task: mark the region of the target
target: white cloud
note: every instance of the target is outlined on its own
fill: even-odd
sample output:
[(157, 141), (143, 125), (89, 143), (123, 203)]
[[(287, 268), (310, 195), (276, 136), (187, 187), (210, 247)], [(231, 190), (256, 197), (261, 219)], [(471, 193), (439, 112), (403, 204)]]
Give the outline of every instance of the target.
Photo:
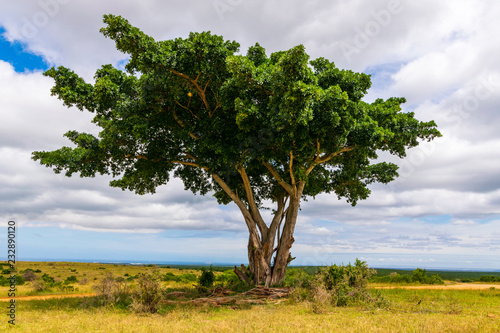
[[(235, 1), (222, 13), (212, 2), (186, 1), (182, 2), (153, 0), (126, 2), (117, 0), (103, 1), (33, 0), (1, 4), (0, 24), (6, 28), (8, 38), (26, 43), (31, 51), (41, 54), (52, 63), (69, 67), (90, 81), (100, 64), (116, 63), (126, 57), (114, 49), (114, 43), (100, 34), (103, 13), (121, 14), (157, 40), (185, 36), (191, 31), (209, 30), (242, 43), (242, 52), (257, 41), (271, 52), (304, 43), (312, 58), (325, 56), (341, 67), (360, 71), (369, 68), (380, 75), (371, 91), (384, 96), (405, 96), (408, 100), (407, 110), (415, 111), (417, 119), (436, 120), (445, 137), (411, 150), (405, 160), (383, 157), (400, 165), (400, 178), (389, 186), (375, 185), (371, 197), (353, 208), (333, 195), (322, 195), (302, 205), (293, 252), (317, 253), (316, 258), (330, 260), (332, 252), (364, 251), (368, 253), (394, 251), (398, 253), (491, 253), (499, 248), (498, 219), (500, 211), (499, 145), (500, 72), (497, 61), (500, 48), (498, 15), (500, 3), (493, 1), (389, 1), (337, 1), (326, 4), (319, 1)], [(0, 197), (2, 217), (15, 216), (29, 228), (36, 226), (56, 226), (81, 230), (158, 233), (164, 230), (223, 230), (245, 238), (246, 228), (236, 206), (219, 207), (214, 198), (197, 196), (185, 191), (179, 180), (160, 188), (155, 196), (139, 196), (108, 187), (109, 177), (97, 177), (93, 179), (64, 178), (30, 160), (31, 150), (51, 150), (70, 143), (61, 135), (71, 129), (96, 133), (96, 128), (90, 122), (91, 114), (65, 108), (50, 92), (52, 81), (38, 72), (16, 73), (8, 63), (0, 61)], [(357, 50), (348, 58), (339, 45), (343, 42), (356, 46)], [(439, 218), (442, 224), (426, 222), (429, 218)], [(363, 43), (365, 29), (374, 29)], [(204, 249), (210, 249), (211, 240), (207, 238)], [(390, 12), (395, 3), (401, 9)], [(263, 214), (269, 221), (271, 212), (267, 211)], [(190, 244), (203, 241), (193, 238)], [(223, 245), (227, 238), (217, 240)]]

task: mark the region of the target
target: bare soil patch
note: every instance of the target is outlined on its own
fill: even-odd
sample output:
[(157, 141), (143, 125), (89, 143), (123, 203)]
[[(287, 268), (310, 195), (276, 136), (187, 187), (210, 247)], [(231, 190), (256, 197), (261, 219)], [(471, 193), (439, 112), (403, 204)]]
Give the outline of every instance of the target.
[[(15, 299), (16, 301), (21, 300), (42, 300), (46, 299), (63, 298), (80, 297), (78, 298), (95, 296), (98, 294), (92, 293), (87, 293), (83, 294), (68, 294), (48, 295), (26, 296), (16, 296)], [(5, 301), (9, 301), (12, 299), (9, 297), (0, 297), (0, 302)]]

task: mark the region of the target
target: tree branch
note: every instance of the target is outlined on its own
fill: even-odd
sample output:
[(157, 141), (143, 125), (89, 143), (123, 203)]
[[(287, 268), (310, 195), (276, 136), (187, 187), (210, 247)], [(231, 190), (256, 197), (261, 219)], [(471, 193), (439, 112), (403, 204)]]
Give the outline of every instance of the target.
[(291, 195), (293, 195), (293, 190), (292, 186), (284, 181), (276, 170), (267, 162), (263, 161), (263, 165), (267, 168), (272, 175), (285, 190)]
[(259, 244), (260, 241), (255, 221), (243, 202), (239, 198), (224, 181), (216, 173), (211, 173), (211, 175), (214, 179), (236, 204), (242, 213), (250, 233), (250, 237), (252, 237), (255, 244)]
[(255, 202), (249, 178), (243, 166), (237, 169), (242, 178), (243, 183), (251, 213), (255, 220), (263, 238), (267, 233), (268, 229), (265, 223)]
[(340, 150), (340, 151), (326, 155), (322, 156), (324, 157), (317, 158), (317, 162), (320, 164), (328, 161), (334, 157), (344, 152), (351, 151), (355, 148), (353, 147), (345, 147)]
[[(284, 201), (282, 196), (281, 197), (277, 199), (278, 208), (276, 212), (269, 228), (268, 235), (268, 239), (271, 239), (271, 237), (275, 237), (277, 230), (279, 233), (279, 226), (280, 226), (283, 219), (284, 213), (284, 208), (288, 199), (288, 195), (285, 199)], [(278, 237), (279, 239), (279, 234)]]
[[(185, 126), (182, 121), (178, 118), (174, 111), (172, 111), (172, 114), (174, 118), (181, 127), (182, 128), (186, 127)], [(196, 135), (191, 132), (188, 132), (188, 133), (193, 139), (198, 140), (200, 139), (200, 137)]]
[[(355, 148), (353, 147), (345, 147), (338, 151), (330, 154), (326, 154), (321, 157), (319, 155), (319, 150), (318, 152), (318, 156), (312, 161), (310, 165), (306, 171), (306, 178), (314, 168), (315, 167), (320, 164), (326, 162), (330, 160), (334, 157), (340, 154), (346, 152), (351, 151)], [(317, 146), (319, 149), (319, 142), (317, 142)]]
[(290, 155), (289, 170), (291, 181), (291, 185), (295, 193), (296, 189), (296, 185), (295, 178), (293, 174), (293, 151), (290, 151)]
[[(197, 163), (178, 160), (168, 161), (167, 159), (166, 162), (180, 164), (200, 168), (208, 171), (208, 167), (200, 167)], [(125, 158), (130, 159), (141, 159), (150, 161), (154, 162), (158, 162), (162, 160), (163, 159), (157, 158), (159, 159), (150, 159), (145, 156), (141, 155), (132, 155), (129, 154), (125, 155)], [(186, 153), (185, 152), (186, 157), (190, 158), (196, 161), (196, 158)]]
[(181, 104), (176, 100), (175, 99), (175, 103), (181, 107), (182, 108), (190, 112), (193, 116), (194, 117), (198, 119), (198, 120), (201, 119), (188, 108), (189, 107), (184, 106)]
[(190, 77), (183, 73), (175, 71), (174, 69), (168, 68), (167, 69), (167, 70), (176, 75), (186, 80), (192, 85), (194, 86), (206, 108), (208, 112), (210, 112), (210, 108), (208, 102), (206, 98), (205, 90), (200, 87), (197, 82), (201, 74), (201, 72), (200, 72), (195, 80), (192, 80)]

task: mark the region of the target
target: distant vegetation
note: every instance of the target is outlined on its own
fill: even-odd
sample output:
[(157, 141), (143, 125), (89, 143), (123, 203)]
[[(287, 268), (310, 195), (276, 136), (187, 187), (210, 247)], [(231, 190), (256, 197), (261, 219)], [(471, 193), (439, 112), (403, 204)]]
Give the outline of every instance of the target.
[(397, 272), (393, 272), (389, 275), (383, 276), (375, 276), (371, 278), (371, 282), (395, 283), (402, 284), (418, 283), (419, 284), (444, 284), (443, 279), (437, 274), (431, 275), (424, 269), (417, 268), (417, 269), (413, 271), (412, 275), (406, 274), (398, 274)]
[[(462, 271), (437, 271), (433, 270), (431, 271), (427, 271), (428, 274), (433, 274), (438, 275), (441, 279), (445, 280), (461, 282), (473, 282), (477, 281), (486, 282), (491, 282), (489, 281), (484, 281), (485, 276), (489, 278), (494, 277), (498, 283), (500, 280), (500, 272), (484, 272)], [(412, 275), (412, 270), (390, 269), (376, 268), (377, 273), (374, 277), (379, 277), (388, 276), (395, 273), (399, 275)]]

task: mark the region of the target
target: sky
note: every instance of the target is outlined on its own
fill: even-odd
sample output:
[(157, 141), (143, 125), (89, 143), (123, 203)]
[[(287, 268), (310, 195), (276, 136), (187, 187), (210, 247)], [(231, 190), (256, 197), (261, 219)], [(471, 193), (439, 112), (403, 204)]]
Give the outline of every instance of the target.
[(53, 81), (41, 74), (50, 67), (63, 65), (70, 68), (91, 83), (96, 70), (103, 64), (123, 65), (127, 57), (115, 49), (114, 43), (99, 32), (104, 14), (120, 15), (157, 40), (185, 37), (192, 31), (209, 31), (240, 43), (242, 53), (257, 42), (270, 53), (303, 44), (311, 58), (324, 57), (334, 62), (337, 67), (371, 74), (372, 86), (364, 100), (370, 102), (378, 98), (405, 97), (404, 112), (414, 112), (417, 119), (424, 121), (435, 120), (443, 137), (409, 150), (405, 160), (381, 153), (380, 159), (398, 164), (400, 177), (388, 185), (373, 184), (371, 197), (353, 207), (335, 195), (320, 195), (301, 205), (292, 252), (294, 265), (324, 265), (353, 262), (357, 258), (367, 261), (370, 267), (485, 270), (500, 270), (500, 60), (500, 2), (494, 0), (474, 1), (420, 0), (346, 0), (312, 1), (232, 0), (196, 1), (147, 0), (135, 1), (111, 0), (25, 0), (0, 3), (0, 223), (4, 225), (0, 248), (6, 249), (8, 220), (17, 221), (17, 260), (92, 260), (96, 261), (238, 263), (247, 263), (247, 231), (240, 212), (234, 204), (219, 206), (213, 197), (194, 195), (177, 179), (159, 188), (156, 194), (143, 196), (109, 187), (110, 177), (81, 178), (59, 175), (31, 160), (31, 151), (49, 151), (70, 144), (62, 135), (70, 129), (98, 134), (90, 113), (64, 107), (50, 92)]

